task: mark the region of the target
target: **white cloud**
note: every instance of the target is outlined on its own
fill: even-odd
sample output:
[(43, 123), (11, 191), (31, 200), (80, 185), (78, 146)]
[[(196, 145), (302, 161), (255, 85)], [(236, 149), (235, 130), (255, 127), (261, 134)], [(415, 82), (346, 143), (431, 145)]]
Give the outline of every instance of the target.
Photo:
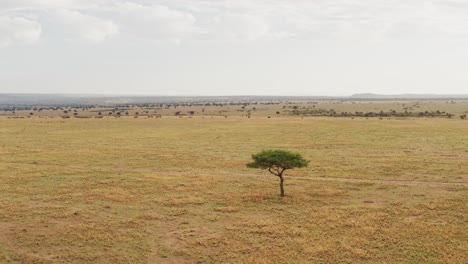
[(112, 21), (99, 18), (84, 14), (77, 11), (64, 9), (60, 9), (55, 12), (58, 20), (63, 27), (63, 34), (69, 39), (73, 39), (78, 36), (78, 37), (91, 42), (100, 42), (118, 33), (119, 30), (116, 24)]
[(191, 13), (181, 10), (172, 9), (165, 5), (151, 4), (147, 5), (131, 2), (125, 2), (96, 10), (99, 11), (105, 11), (103, 14), (108, 16), (117, 21), (119, 21), (125, 31), (124, 33), (136, 37), (147, 38), (157, 40), (164, 40), (179, 41), (188, 38), (197, 33), (199, 29), (195, 25), (196, 19)]
[[(64, 39), (79, 36), (83, 39), (94, 42), (100, 42), (120, 32), (124, 38), (146, 39), (160, 41), (222, 40), (233, 41), (239, 40), (254, 41), (260, 39), (290, 38), (315, 40), (331, 38), (369, 40), (378, 40), (429, 37), (468, 37), (468, 6), (465, 0), (426, 1), (422, 0), (319, 0), (315, 1), (301, 0), (84, 0), (1, 0), (0, 5), (0, 15), (4, 14), (22, 17), (26, 14), (41, 17), (44, 13), (57, 15), (56, 26), (62, 27)], [(44, 26), (44, 33), (49, 29)]]
[(40, 38), (42, 30), (41, 26), (38, 22), (26, 19), (27, 18), (18, 17), (0, 16), (0, 47), (4, 47), (16, 44), (31, 44), (35, 42)]

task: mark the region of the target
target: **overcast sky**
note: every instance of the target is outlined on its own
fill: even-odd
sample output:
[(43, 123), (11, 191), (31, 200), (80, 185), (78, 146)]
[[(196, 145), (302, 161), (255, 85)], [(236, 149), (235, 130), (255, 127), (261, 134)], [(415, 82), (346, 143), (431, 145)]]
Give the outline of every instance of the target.
[(468, 93), (468, 0), (0, 0), (0, 92), (29, 93), (130, 94), (173, 95), (347, 95), (364, 92), (389, 94), (406, 93)]

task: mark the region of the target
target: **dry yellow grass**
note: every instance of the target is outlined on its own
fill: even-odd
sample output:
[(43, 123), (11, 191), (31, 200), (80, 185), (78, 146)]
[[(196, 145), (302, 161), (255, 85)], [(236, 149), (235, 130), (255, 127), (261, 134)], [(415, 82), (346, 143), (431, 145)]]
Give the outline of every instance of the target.
[[(0, 262), (25, 263), (448, 263), (466, 263), (468, 243), (467, 205), (468, 157), (468, 121), (452, 119), (425, 119), (403, 120), (302, 118), (208, 118), (196, 117), (191, 119), (168, 118), (150, 119), (0, 119)], [(311, 163), (310, 168), (286, 172), (286, 198), (280, 199), (277, 179), (264, 171), (246, 169), (251, 154), (267, 148), (278, 148), (301, 152)], [(413, 184), (404, 181), (418, 181)]]

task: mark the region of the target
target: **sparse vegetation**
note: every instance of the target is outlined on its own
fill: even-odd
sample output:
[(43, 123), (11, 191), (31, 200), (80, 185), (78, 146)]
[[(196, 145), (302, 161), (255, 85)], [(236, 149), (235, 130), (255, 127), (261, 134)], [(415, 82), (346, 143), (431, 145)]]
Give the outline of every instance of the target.
[(197, 115), (206, 116), (243, 116), (247, 118), (252, 117), (272, 117), (272, 112), (277, 116), (322, 117), (349, 118), (450, 118), (463, 116), (468, 109), (468, 101), (461, 100), (457, 103), (448, 103), (444, 101), (391, 102), (383, 101), (336, 101), (325, 100), (321, 101), (273, 102), (268, 101), (252, 102), (254, 101), (241, 102), (205, 103), (201, 102), (187, 103), (163, 103), (128, 105), (117, 105), (111, 109), (107, 106), (94, 105), (85, 107), (81, 105), (64, 107), (44, 106), (38, 107), (33, 105), (20, 107), (0, 106), (0, 116), (27, 116), (34, 111), (34, 117), (59, 117), (65, 114), (78, 112), (81, 117), (97, 117), (105, 115), (115, 117), (126, 117), (130, 118), (135, 115), (145, 116), (150, 118), (154, 116), (171, 116), (188, 117)]

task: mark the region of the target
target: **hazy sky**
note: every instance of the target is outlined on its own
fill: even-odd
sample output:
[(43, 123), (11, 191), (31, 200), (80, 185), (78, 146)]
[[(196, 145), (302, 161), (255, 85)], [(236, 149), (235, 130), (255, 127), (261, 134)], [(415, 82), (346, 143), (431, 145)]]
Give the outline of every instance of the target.
[(468, 93), (468, 0), (0, 0), (0, 92), (35, 93), (70, 93), (184, 95), (348, 95), (353, 93), (368, 92), (391, 94), (402, 93)]

